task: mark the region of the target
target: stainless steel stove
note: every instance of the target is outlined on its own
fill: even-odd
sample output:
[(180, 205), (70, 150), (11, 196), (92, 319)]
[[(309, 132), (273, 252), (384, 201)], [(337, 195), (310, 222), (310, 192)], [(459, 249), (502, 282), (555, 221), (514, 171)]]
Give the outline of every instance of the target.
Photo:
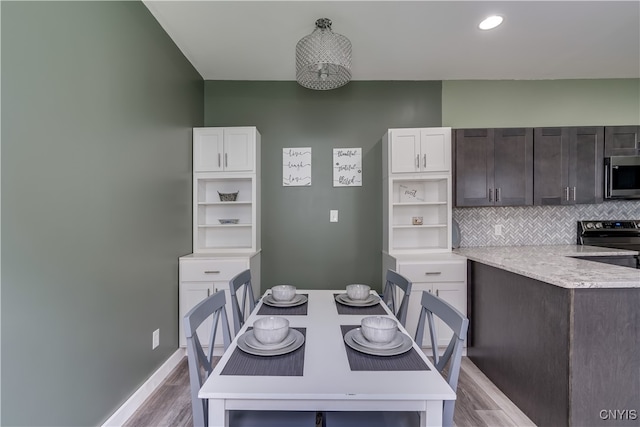
[[(578, 221), (577, 226), (577, 243), (580, 245), (586, 245), (636, 251), (640, 251), (640, 220), (605, 221), (592, 220), (588, 221)], [(626, 265), (640, 268), (640, 259), (637, 255), (633, 261), (634, 265)]]

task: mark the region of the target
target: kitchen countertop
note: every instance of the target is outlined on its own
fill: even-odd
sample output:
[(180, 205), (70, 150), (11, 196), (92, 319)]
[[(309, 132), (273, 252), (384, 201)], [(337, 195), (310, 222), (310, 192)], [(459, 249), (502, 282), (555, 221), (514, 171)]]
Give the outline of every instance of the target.
[(494, 247), (472, 247), (455, 249), (454, 253), (464, 256), (471, 260), (565, 288), (640, 288), (640, 270), (626, 267), (573, 258), (571, 256), (598, 256), (637, 255), (639, 252), (590, 246), (570, 245), (554, 245), (552, 246), (516, 246)]

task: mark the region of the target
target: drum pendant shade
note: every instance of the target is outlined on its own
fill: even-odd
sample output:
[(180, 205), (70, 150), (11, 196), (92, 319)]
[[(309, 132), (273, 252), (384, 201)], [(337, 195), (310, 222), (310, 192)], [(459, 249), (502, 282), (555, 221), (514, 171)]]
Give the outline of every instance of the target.
[(331, 28), (332, 20), (325, 18), (316, 20), (316, 28), (312, 33), (302, 38), (296, 45), (296, 78), (299, 84), (307, 88), (315, 90), (328, 90), (340, 87), (349, 82), (351, 78), (351, 42), (344, 36), (333, 32)]

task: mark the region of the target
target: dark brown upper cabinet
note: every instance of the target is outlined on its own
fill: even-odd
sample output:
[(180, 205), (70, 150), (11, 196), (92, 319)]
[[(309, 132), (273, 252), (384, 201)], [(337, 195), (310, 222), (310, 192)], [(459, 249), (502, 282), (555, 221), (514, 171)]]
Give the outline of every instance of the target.
[(601, 203), (603, 199), (604, 128), (605, 127), (563, 127), (561, 128), (535, 128), (534, 133), (534, 205), (561, 205)]
[(615, 156), (636, 155), (640, 155), (640, 126), (607, 126), (605, 129), (605, 157)]
[(461, 129), (455, 130), (454, 154), (455, 158), (455, 193), (456, 207), (487, 206), (514, 206), (533, 205), (533, 128), (497, 128), (495, 129)]

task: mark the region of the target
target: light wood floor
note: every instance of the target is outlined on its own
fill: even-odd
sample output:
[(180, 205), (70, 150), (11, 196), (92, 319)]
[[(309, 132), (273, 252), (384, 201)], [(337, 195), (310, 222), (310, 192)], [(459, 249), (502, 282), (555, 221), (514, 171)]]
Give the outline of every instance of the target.
[[(536, 426), (533, 422), (512, 403), (467, 357), (463, 357), (462, 366), (460, 373), (457, 394), (457, 400), (454, 417), (454, 423), (459, 427), (520, 426)], [(182, 361), (163, 383), (132, 416), (123, 427), (192, 427), (192, 419), (187, 362), (186, 356)]]

